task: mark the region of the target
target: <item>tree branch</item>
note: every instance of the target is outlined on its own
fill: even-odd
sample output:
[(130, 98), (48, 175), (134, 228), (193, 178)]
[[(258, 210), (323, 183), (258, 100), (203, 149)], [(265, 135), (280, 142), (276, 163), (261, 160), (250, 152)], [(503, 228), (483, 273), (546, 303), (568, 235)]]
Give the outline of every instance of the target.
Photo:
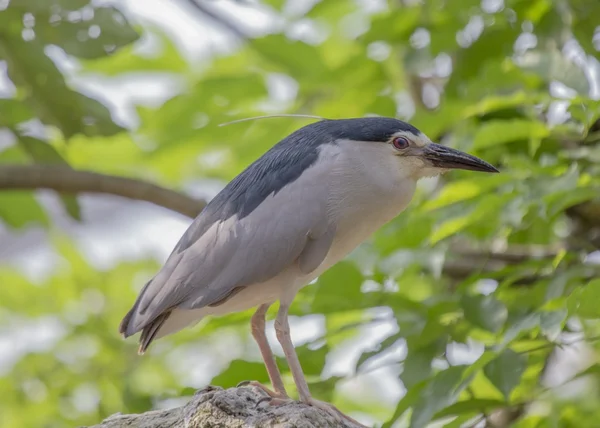
[(252, 387), (243, 387), (224, 390), (222, 388), (210, 386), (196, 392), (192, 400), (182, 407), (172, 409), (151, 411), (140, 414), (126, 415), (116, 414), (106, 419), (101, 423), (90, 428), (115, 428), (134, 427), (157, 428), (168, 427), (172, 428), (247, 427), (265, 428), (274, 427), (353, 428), (351, 424), (336, 421), (333, 416), (320, 409), (297, 402), (275, 406), (271, 406), (266, 403), (259, 403), (267, 397)]
[(479, 259), (486, 259), (500, 261), (510, 263), (518, 263), (529, 260), (550, 259), (556, 257), (563, 248), (558, 246), (524, 245), (512, 245), (500, 251), (484, 247), (469, 247), (462, 245), (451, 245), (450, 252), (468, 260)]
[(172, 190), (161, 187), (145, 181), (123, 177), (119, 177), (92, 172), (76, 170), (62, 166), (38, 165), (1, 165), (0, 170), (0, 190), (7, 190), (26, 189), (30, 190), (41, 189), (50, 189), (62, 193), (100, 193), (114, 195), (136, 200), (146, 201), (171, 210), (192, 218), (196, 217), (206, 204), (205, 201), (197, 200)]
[[(516, 261), (509, 263), (501, 257), (497, 259), (489, 258), (483, 263), (472, 257), (460, 257), (446, 260), (443, 266), (442, 273), (450, 279), (458, 282), (462, 281), (474, 274), (490, 275), (488, 277), (500, 281), (505, 279), (507, 275), (498, 276), (498, 272), (510, 265), (515, 265)], [(556, 272), (545, 272), (534, 269), (522, 272), (510, 282), (512, 286), (526, 286), (534, 284), (540, 280), (548, 279), (556, 275)], [(580, 276), (584, 280), (594, 279), (600, 275), (600, 267), (595, 264), (586, 265)]]

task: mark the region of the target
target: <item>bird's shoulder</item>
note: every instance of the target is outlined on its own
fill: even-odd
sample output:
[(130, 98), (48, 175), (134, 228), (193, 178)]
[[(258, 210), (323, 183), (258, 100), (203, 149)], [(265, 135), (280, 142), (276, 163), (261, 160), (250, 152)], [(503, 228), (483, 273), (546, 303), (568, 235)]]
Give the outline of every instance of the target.
[(244, 170), (231, 181), (213, 198), (196, 218), (184, 234), (175, 248), (173, 253), (178, 253), (188, 248), (196, 241), (214, 224), (218, 222), (224, 222), (235, 215), (238, 219), (242, 219), (252, 213), (269, 195), (276, 194), (287, 185), (294, 183), (308, 168), (315, 164), (319, 156), (320, 147), (326, 143), (332, 142), (331, 138), (314, 139), (294, 133), (279, 142)]

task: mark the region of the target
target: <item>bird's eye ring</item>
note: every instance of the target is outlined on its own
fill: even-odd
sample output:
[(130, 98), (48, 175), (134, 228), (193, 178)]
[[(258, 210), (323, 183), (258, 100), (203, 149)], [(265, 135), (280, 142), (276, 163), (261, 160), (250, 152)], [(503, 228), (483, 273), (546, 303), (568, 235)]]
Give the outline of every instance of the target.
[(396, 137), (392, 140), (392, 144), (395, 149), (400, 150), (401, 150), (405, 149), (409, 147), (409, 141), (407, 138), (403, 137)]

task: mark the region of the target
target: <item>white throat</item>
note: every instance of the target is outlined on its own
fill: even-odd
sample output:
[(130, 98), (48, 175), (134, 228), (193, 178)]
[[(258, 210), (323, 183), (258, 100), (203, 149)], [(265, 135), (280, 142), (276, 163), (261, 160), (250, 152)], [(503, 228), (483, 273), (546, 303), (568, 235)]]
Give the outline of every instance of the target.
[(325, 145), (321, 151), (321, 161), (331, 162), (329, 214), (331, 220), (337, 224), (336, 237), (326, 261), (321, 267), (326, 269), (343, 258), (385, 224), (402, 212), (411, 200), (416, 186), (416, 180), (405, 171), (403, 172), (396, 158), (390, 154), (390, 147), (383, 143), (343, 141), (336, 145)]

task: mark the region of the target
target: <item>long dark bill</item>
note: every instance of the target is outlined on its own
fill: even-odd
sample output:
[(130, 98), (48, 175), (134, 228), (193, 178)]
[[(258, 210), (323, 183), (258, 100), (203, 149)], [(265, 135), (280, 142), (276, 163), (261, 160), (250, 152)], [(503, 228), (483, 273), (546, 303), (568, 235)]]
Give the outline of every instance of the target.
[(474, 156), (449, 147), (434, 143), (432, 143), (424, 148), (424, 158), (430, 161), (435, 167), (451, 169), (459, 169), (493, 173), (498, 173), (499, 171), (492, 165)]

